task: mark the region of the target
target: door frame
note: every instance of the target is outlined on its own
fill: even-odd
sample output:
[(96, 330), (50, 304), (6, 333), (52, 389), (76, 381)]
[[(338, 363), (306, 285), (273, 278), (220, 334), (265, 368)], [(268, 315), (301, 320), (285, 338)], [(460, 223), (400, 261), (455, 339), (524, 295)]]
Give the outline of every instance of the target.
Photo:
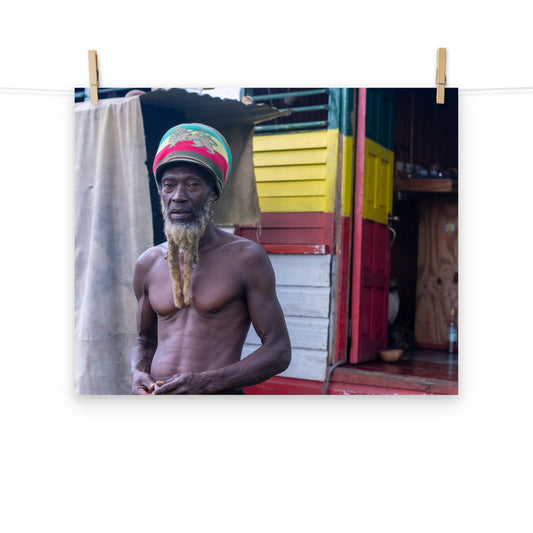
[(365, 162), (367, 150), (367, 88), (354, 89), (354, 140), (351, 156), (353, 160), (351, 175), (352, 190), (350, 200), (351, 208), (349, 217), (340, 217), (342, 222), (338, 236), (339, 249), (337, 272), (336, 334), (333, 359), (335, 363), (342, 361), (358, 363), (376, 359), (378, 350), (386, 348), (388, 324), (387, 318), (388, 296), (388, 282), (390, 274), (390, 258), (388, 225), (363, 218), (365, 183)]

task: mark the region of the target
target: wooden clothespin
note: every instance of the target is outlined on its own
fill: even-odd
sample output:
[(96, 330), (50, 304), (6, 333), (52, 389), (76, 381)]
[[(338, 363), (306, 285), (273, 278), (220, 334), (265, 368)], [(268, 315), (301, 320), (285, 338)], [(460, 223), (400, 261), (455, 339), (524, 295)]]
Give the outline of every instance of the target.
[(98, 97), (99, 77), (97, 61), (97, 54), (95, 50), (89, 50), (88, 54), (89, 60), (89, 66), (90, 88), (90, 98), (91, 104), (98, 104)]
[(436, 86), (437, 84), (436, 103), (439, 104), (445, 104), (445, 96), (446, 68), (446, 48), (439, 48), (437, 54), (437, 65)]

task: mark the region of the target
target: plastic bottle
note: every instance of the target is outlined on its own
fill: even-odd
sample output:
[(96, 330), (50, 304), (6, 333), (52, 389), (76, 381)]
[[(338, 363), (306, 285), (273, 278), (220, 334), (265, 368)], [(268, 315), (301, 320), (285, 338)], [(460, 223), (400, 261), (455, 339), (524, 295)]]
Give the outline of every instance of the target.
[(458, 341), (458, 335), (457, 326), (455, 318), (455, 309), (456, 308), (452, 307), (450, 313), (450, 318), (447, 329), (448, 333), (448, 353), (453, 354), (457, 353)]

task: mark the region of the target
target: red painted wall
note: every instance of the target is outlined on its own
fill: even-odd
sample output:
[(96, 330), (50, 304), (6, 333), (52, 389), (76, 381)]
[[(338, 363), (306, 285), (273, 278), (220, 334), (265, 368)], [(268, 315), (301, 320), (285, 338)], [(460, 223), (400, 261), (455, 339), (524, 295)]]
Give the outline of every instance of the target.
[(289, 212), (285, 213), (262, 213), (260, 228), (249, 226), (236, 226), (235, 233), (260, 244), (270, 253), (313, 253), (332, 254), (334, 247), (334, 214), (321, 212)]

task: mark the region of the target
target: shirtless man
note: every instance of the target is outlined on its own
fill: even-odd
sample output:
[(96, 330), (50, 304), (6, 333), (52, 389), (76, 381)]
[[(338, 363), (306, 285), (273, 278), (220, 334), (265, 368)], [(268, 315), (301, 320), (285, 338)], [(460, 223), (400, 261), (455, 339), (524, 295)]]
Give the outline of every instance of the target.
[[(133, 394), (242, 394), (242, 387), (257, 384), (285, 370), (290, 362), (291, 348), (283, 313), (276, 296), (274, 273), (268, 258), (262, 247), (253, 242), (218, 229), (211, 220), (212, 205), (219, 195), (231, 169), (231, 155), (226, 142), (216, 130), (197, 124), (186, 124), (172, 128), (163, 138), (154, 161), (154, 172), (160, 193), (167, 242), (151, 248), (141, 255), (136, 264), (133, 284), (138, 303), (137, 321), (138, 337), (130, 356)], [(263, 344), (258, 350), (241, 360), (241, 352), (251, 322)]]

